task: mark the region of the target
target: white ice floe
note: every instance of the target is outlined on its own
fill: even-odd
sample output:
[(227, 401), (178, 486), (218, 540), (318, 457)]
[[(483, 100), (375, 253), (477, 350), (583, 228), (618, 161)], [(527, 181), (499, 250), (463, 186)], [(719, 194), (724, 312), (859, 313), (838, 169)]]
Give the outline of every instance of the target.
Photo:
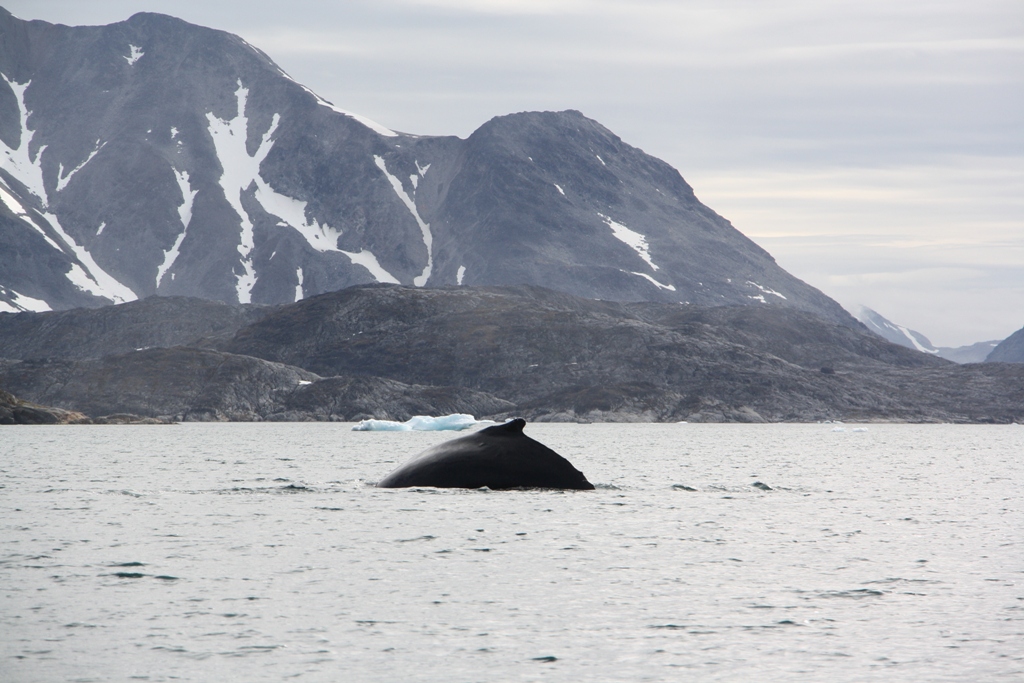
[(431, 275), (433, 262), (432, 247), (432, 235), (429, 224), (423, 221), (419, 214), (414, 201), (406, 192), (399, 178), (390, 173), (383, 158), (375, 154), (374, 161), (378, 167), (388, 179), (395, 193), (410, 212), (420, 228), (427, 253), (427, 262), (421, 274), (413, 279), (413, 284), (418, 287), (425, 286)]
[(128, 62), (129, 66), (134, 66), (135, 63), (145, 54), (141, 48), (137, 46), (133, 45), (129, 45), (130, 51), (130, 55), (122, 57)]
[(106, 143), (101, 144), (100, 140), (97, 140), (95, 149), (88, 155), (86, 159), (73, 169), (64, 174), (63, 164), (58, 164), (58, 180), (56, 190), (59, 194), (63, 190), (74, 175), (84, 167), (87, 163), (93, 159)]
[(478, 421), (470, 414), (452, 414), (439, 417), (421, 416), (415, 416), (405, 422), (371, 419), (361, 421), (353, 427), (353, 431), (461, 431), (481, 424), (490, 423), (490, 421)]
[(458, 268), (457, 275), (457, 285), (463, 285), (464, 276), (467, 268), (463, 265)]
[(364, 249), (357, 253), (339, 250), (348, 257), (353, 264), (359, 265), (367, 269), (377, 282), (381, 283), (400, 284), (399, 280), (382, 267), (373, 253)]

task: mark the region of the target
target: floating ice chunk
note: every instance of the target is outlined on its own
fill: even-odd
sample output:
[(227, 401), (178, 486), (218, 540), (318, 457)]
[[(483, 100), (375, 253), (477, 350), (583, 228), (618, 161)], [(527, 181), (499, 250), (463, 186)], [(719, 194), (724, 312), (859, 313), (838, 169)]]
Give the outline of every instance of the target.
[(870, 430), (866, 427), (858, 427), (851, 430), (854, 432), (867, 432)]
[(845, 427), (837, 426), (832, 429), (833, 432), (844, 432), (846, 431)]
[(489, 421), (478, 421), (470, 414), (452, 414), (439, 417), (421, 416), (415, 416), (405, 422), (371, 419), (361, 421), (353, 427), (353, 431), (461, 431)]

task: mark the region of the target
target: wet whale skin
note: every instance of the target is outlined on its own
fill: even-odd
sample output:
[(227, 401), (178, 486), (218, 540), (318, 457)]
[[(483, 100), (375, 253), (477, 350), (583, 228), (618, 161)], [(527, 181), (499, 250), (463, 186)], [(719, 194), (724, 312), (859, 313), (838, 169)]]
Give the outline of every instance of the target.
[(425, 451), (399, 467), (376, 485), (381, 488), (428, 487), (453, 488), (478, 488), (487, 487), (492, 489), (537, 488), (591, 490), (595, 487), (570, 462), (548, 447), (524, 434), (525, 420), (518, 418), (507, 423), (486, 428), (472, 434), (445, 442)]

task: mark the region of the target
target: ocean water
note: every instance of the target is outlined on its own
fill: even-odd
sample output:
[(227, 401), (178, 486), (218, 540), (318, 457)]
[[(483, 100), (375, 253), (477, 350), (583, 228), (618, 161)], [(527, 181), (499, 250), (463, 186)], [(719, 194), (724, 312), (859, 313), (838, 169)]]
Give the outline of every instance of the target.
[(746, 681), (1024, 681), (1024, 426), (855, 425), (527, 425), (526, 433), (559, 451), (599, 487), (593, 492), (376, 489), (371, 484), (420, 450), (456, 435), (436, 432), (352, 432), (350, 424), (273, 424), (5, 427), (0, 432), (0, 680), (10, 683), (41, 681)]

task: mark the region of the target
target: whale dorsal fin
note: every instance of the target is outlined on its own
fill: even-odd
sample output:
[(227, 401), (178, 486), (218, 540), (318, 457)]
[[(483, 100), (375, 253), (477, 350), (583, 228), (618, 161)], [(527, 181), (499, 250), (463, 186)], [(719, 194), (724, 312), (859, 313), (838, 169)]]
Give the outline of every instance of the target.
[(490, 436), (518, 436), (522, 435), (526, 422), (523, 418), (516, 418), (506, 423), (485, 428), (478, 433), (482, 434), (486, 434)]

